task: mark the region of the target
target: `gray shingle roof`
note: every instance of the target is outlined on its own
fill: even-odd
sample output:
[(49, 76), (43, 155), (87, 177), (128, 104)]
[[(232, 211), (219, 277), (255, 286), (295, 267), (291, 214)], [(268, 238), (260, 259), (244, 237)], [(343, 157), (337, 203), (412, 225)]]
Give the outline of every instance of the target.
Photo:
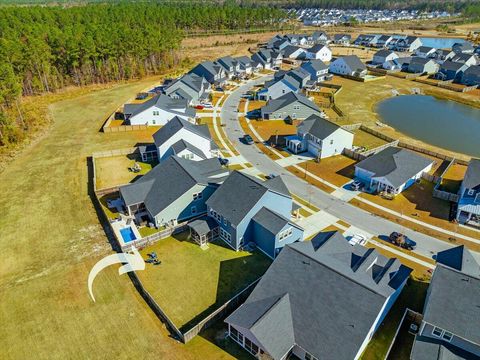
[(263, 207), (253, 216), (252, 220), (267, 230), (272, 234), (277, 234), (288, 224), (295, 227), (300, 228), (290, 221), (290, 220), (274, 211), (265, 207)]
[(366, 65), (355, 55), (350, 55), (348, 56), (344, 56), (342, 57), (346, 63), (352, 71), (362, 71), (366, 69)]
[[(220, 214), (228, 219), (232, 224), (237, 225), (244, 219), (247, 214), (253, 207), (263, 196), (269, 190), (286, 196), (283, 192), (277, 191), (280, 186), (278, 183), (263, 182), (256, 178), (251, 177), (238, 171), (233, 171), (224, 182), (207, 201), (206, 204), (212, 208)], [(271, 186), (273, 184), (276, 186)]]
[(429, 286), (429, 294), (424, 309), (424, 316), (423, 320), (463, 338), (478, 344), (480, 340), (480, 275), (474, 276), (449, 268), (439, 263), (436, 267)]
[[(340, 233), (323, 233), (316, 236), (313, 240), (287, 245), (277, 257), (244, 304), (226, 319), (227, 323), (244, 327), (251, 330), (260, 342), (271, 333), (278, 331), (286, 336), (271, 336), (264, 347), (274, 359), (280, 359), (295, 343), (319, 359), (351, 359), (355, 357), (381, 310), (386, 300), (409, 276), (411, 269), (404, 266), (396, 259), (387, 259), (374, 250), (359, 245), (351, 246)], [(256, 328), (254, 324), (261, 323), (265, 313), (269, 314), (268, 326)], [(272, 308), (276, 310), (269, 313)]]
[(392, 53), (395, 54), (395, 52), (391, 50), (384, 49), (377, 51), (374, 55), (374, 56), (385, 57), (386, 57), (392, 54)]
[(305, 69), (309, 67), (310, 67), (315, 71), (327, 70), (328, 68), (328, 67), (322, 60), (318, 59), (314, 59), (307, 62), (302, 63), (301, 67)]
[(368, 171), (374, 174), (373, 177), (385, 177), (394, 187), (399, 187), (428, 166), (433, 163), (433, 161), (406, 149), (395, 147), (389, 147), (363, 160), (354, 166)]
[(323, 48), (327, 48), (327, 49), (329, 48), (325, 45), (321, 44), (315, 44), (317, 45), (313, 45), (311, 48), (310, 47), (307, 51), (311, 53), (316, 53), (323, 49)]
[[(467, 189), (479, 189), (480, 187), (480, 159), (478, 159), (472, 158), (469, 163), (467, 170), (465, 174), (463, 182), (463, 186)], [(479, 69), (480, 71), (480, 66)]]
[(317, 105), (301, 94), (296, 94), (292, 92), (289, 92), (276, 99), (269, 100), (267, 104), (261, 109), (266, 113), (271, 113), (279, 110), (290, 104), (298, 101), (301, 104), (308, 107), (321, 113), (321, 109)]
[(456, 247), (439, 252), (436, 257), (436, 261), (447, 266), (455, 269), (464, 273), (469, 274), (473, 276), (480, 277), (480, 266), (471, 253), (464, 245), (461, 245)]
[(198, 148), (190, 143), (182, 139), (173, 144), (171, 147), (175, 155), (179, 154), (181, 152), (186, 149), (187, 149), (192, 153), (198, 156), (203, 159), (207, 159), (204, 153)]
[(448, 343), (439, 339), (435, 339), (430, 337), (420, 336), (416, 336), (411, 355), (411, 360), (479, 360), (479, 358)]
[(212, 140), (208, 125), (195, 125), (189, 122), (178, 117), (175, 117), (153, 134), (153, 138), (156, 145), (159, 146), (169, 139), (175, 134), (182, 129), (185, 129), (197, 135), (209, 140)]
[(208, 185), (223, 182), (225, 171), (216, 158), (199, 161), (192, 161), (172, 156), (156, 166), (149, 172), (133, 183), (120, 187), (120, 192), (127, 206), (143, 202), (151, 215), (155, 216), (167, 207), (195, 185), (198, 184)]
[(316, 115), (311, 115), (297, 126), (298, 131), (311, 134), (316, 137), (320, 139), (324, 139), (342, 127)]
[[(159, 94), (144, 102), (140, 104), (124, 104), (124, 113), (134, 116), (144, 111), (149, 109), (154, 106), (167, 111), (171, 113), (181, 115), (185, 115), (189, 117), (195, 117), (195, 109), (188, 107), (187, 101), (183, 99), (173, 99), (168, 96), (163, 94)], [(185, 111), (179, 110), (185, 108), (187, 109)]]
[(441, 64), (440, 67), (440, 71), (444, 70), (445, 71), (458, 71), (463, 67), (466, 65), (462, 63), (449, 61), (448, 60)]

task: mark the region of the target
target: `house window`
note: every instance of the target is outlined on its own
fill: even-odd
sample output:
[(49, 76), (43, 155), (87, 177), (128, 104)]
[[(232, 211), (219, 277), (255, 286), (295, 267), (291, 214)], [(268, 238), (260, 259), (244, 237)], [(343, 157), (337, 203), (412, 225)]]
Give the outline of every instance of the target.
[(434, 328), (432, 332), (432, 336), (433, 335), (437, 337), (441, 337), (443, 333), (443, 330), (441, 328), (435, 327)]
[(231, 234), (226, 231), (222, 228), (220, 228), (220, 235), (223, 240), (229, 242), (231, 242)]
[(223, 223), (226, 227), (227, 223), (227, 220), (224, 216), (223, 218)]
[(476, 203), (480, 203), (480, 193), (476, 193), (478, 194), (475, 196), (475, 198), (474, 202)]
[(449, 332), (445, 331), (443, 334), (442, 338), (447, 341), (450, 342), (452, 340), (453, 336), (453, 334)]
[(279, 239), (280, 241), (285, 239), (291, 236), (293, 232), (292, 228), (291, 227), (283, 231), (279, 234)]
[(231, 327), (230, 328), (230, 336), (236, 341), (238, 341), (239, 335), (239, 333), (235, 328)]
[(334, 140), (330, 140), (330, 145), (333, 145)]
[(305, 360), (317, 360), (314, 356), (306, 352), (305, 355)]
[(197, 209), (196, 206), (192, 206), (191, 209), (191, 214), (193, 215), (197, 213)]
[(258, 346), (253, 343), (247, 338), (245, 338), (245, 349), (253, 355), (255, 356), (258, 352), (259, 349)]
[(199, 193), (194, 193), (193, 195), (193, 199), (194, 201), (199, 200), (203, 198), (203, 193), (201, 192), (197, 192)]
[(474, 189), (469, 189), (468, 191), (468, 195), (471, 196), (473, 196), (475, 192)]
[(156, 116), (160, 115), (159, 114), (159, 111), (153, 111), (153, 115)]
[(155, 125), (156, 124), (156, 120), (152, 120), (152, 124)]
[(300, 106), (298, 105), (294, 105), (293, 108), (295, 110), (299, 110), (300, 108)]

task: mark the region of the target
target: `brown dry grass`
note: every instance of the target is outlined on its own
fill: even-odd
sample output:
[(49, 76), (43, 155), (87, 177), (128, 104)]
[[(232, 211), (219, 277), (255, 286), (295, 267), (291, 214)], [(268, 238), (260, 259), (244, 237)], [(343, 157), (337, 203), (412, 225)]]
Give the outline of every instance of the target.
[(447, 171), (442, 179), (440, 186), (440, 190), (447, 191), (453, 193), (457, 193), (460, 188), (462, 182), (468, 166), (457, 164), (453, 164)]
[(388, 142), (384, 140), (369, 133), (359, 129), (355, 131), (355, 132), (353, 144), (355, 146), (362, 146), (367, 148), (368, 149), (372, 149), (386, 144)]
[(342, 186), (353, 179), (354, 173), (354, 165), (357, 161), (342, 155), (338, 155), (323, 159), (319, 162), (312, 160), (297, 165), (304, 169), (307, 168), (307, 171), (337, 186)]
[(286, 167), (286, 169), (296, 176), (305, 180), (309, 183), (324, 191), (328, 193), (333, 193), (334, 189), (327, 185), (319, 181), (308, 175), (306, 176), (305, 172), (302, 170), (300, 170), (293, 166), (288, 166), (290, 167)]

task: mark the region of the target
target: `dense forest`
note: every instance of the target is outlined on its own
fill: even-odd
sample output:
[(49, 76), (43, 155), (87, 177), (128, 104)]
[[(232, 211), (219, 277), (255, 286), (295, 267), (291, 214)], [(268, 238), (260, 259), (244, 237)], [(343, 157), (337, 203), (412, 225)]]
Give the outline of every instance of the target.
[(185, 29), (191, 30), (241, 29), (252, 27), (260, 28), (279, 24), (285, 13), (281, 10), (264, 7), (242, 7), (226, 3), (222, 5), (185, 3), (173, 5), (150, 2), (137, 3), (126, 2), (117, 4), (96, 4), (68, 7), (53, 6), (43, 7), (37, 6), (3, 7), (0, 12), (0, 146), (17, 141), (27, 129), (29, 123), (22, 121), (20, 113), (13, 118), (10, 114), (19, 112), (17, 99), (22, 95), (32, 95), (55, 91), (68, 85), (82, 85), (128, 79), (161, 72), (176, 65), (178, 61), (176, 50), (179, 46)]

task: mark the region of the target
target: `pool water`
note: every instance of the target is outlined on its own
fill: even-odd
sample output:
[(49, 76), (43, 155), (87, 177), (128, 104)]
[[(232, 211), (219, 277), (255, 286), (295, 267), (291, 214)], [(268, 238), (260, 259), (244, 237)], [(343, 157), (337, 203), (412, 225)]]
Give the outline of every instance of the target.
[(120, 229), (120, 233), (122, 237), (124, 242), (127, 243), (136, 240), (136, 237), (131, 227), (127, 227), (127, 228)]

